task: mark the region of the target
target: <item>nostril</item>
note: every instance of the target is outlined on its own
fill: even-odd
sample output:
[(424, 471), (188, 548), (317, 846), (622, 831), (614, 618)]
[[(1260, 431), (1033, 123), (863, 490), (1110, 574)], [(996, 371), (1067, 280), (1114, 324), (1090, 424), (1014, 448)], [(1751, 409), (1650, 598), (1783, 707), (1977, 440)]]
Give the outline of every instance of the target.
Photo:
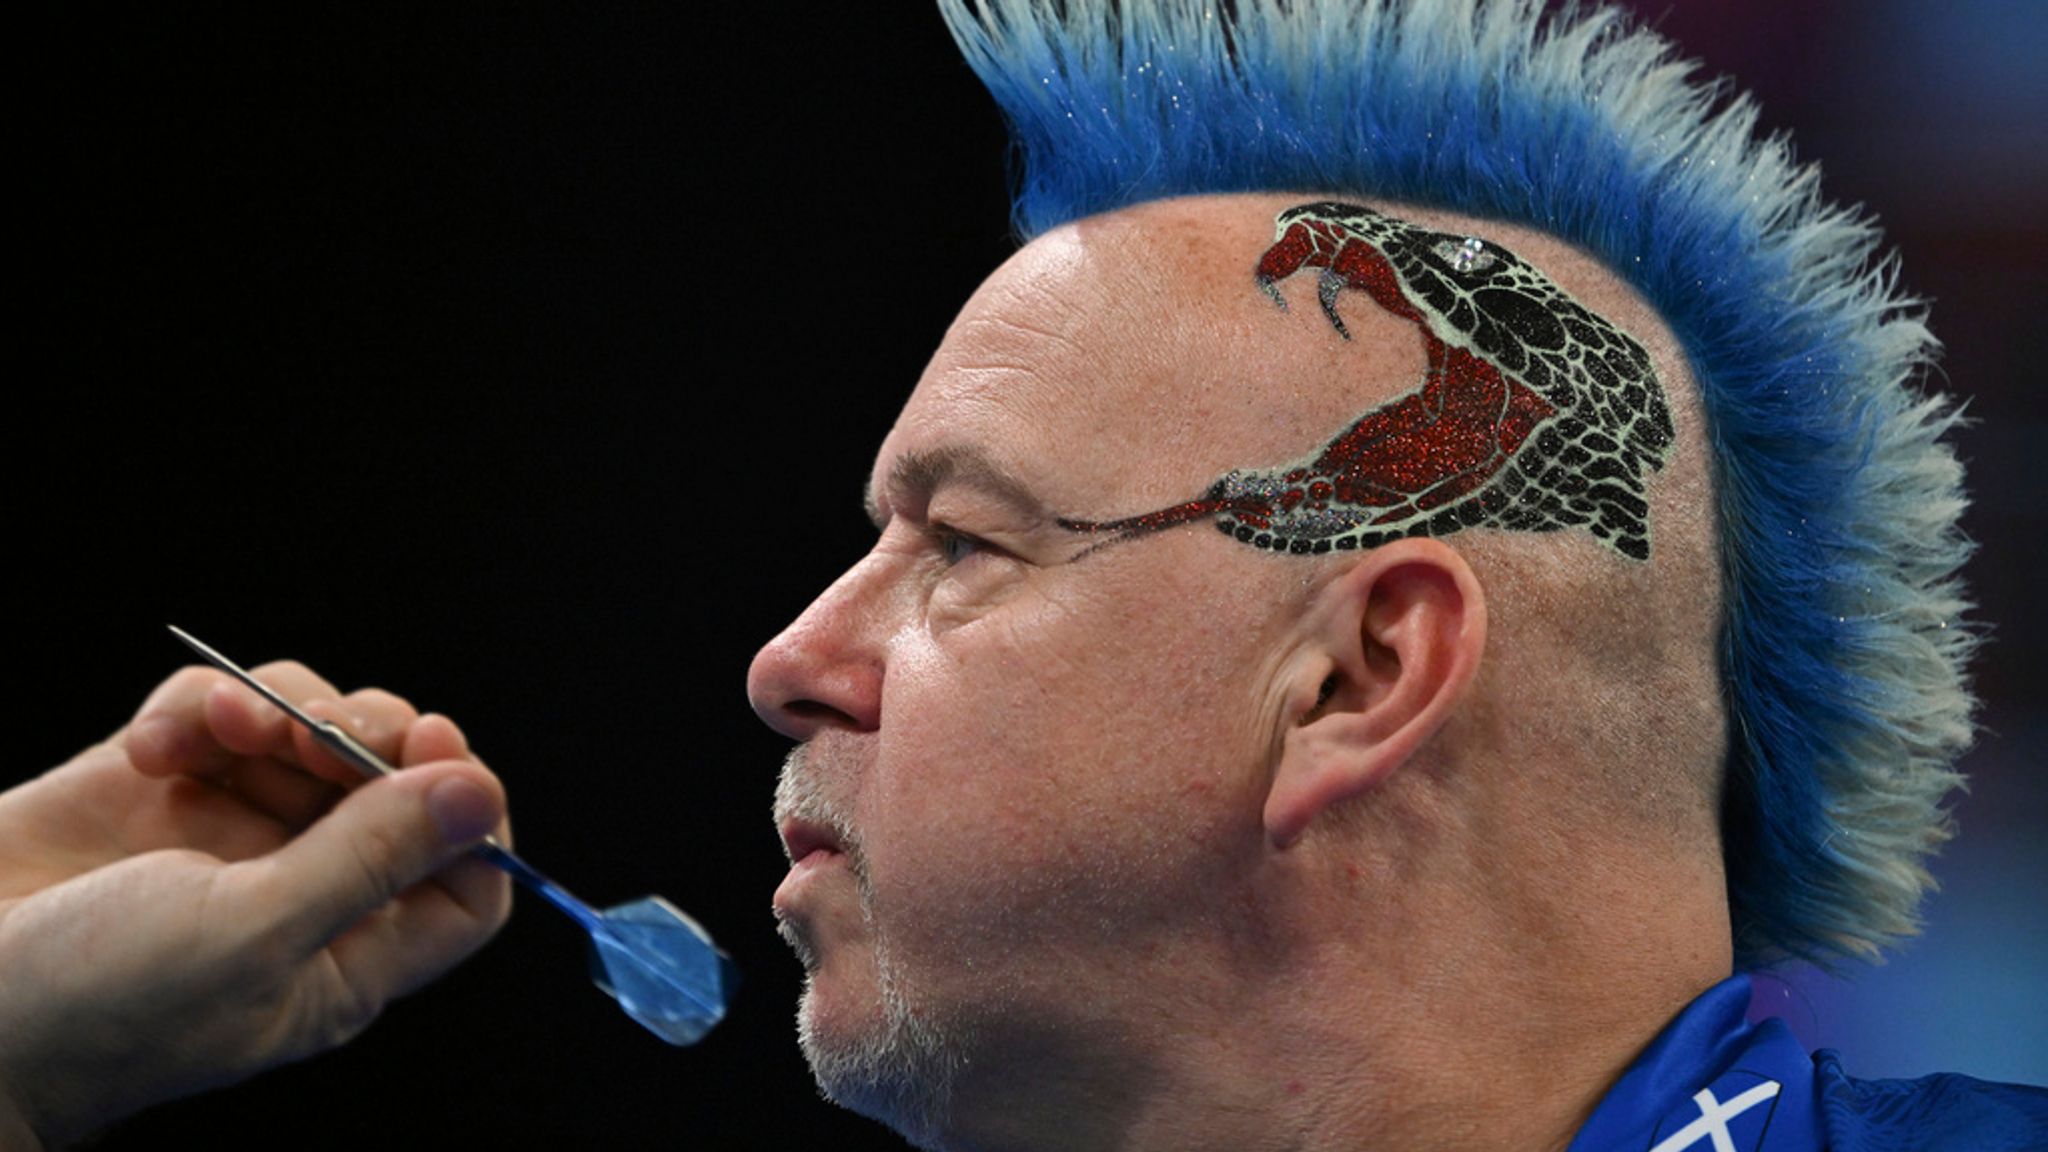
[(788, 700), (755, 701), (756, 712), (768, 725), (784, 735), (800, 741), (808, 740), (827, 730), (870, 731), (876, 726), (873, 719), (850, 709), (858, 706), (855, 700), (849, 698), (842, 707), (810, 696), (797, 696)]
[(798, 699), (782, 705), (783, 710), (797, 720), (812, 724), (837, 724), (854, 725), (854, 718), (844, 712), (824, 703), (807, 699)]

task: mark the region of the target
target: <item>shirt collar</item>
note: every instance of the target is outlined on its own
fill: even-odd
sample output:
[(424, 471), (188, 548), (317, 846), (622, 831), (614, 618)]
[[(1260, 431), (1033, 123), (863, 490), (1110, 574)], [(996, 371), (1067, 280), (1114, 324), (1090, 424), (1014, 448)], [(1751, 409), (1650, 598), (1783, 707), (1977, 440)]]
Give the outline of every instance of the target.
[(1818, 1148), (1819, 1133), (1813, 1105), (1813, 1072), (1810, 1058), (1782, 1022), (1773, 1018), (1752, 1024), (1746, 1018), (1751, 998), (1750, 978), (1740, 973), (1709, 988), (1667, 1025), (1612, 1087), (1569, 1147), (1568, 1152), (1716, 1152)]

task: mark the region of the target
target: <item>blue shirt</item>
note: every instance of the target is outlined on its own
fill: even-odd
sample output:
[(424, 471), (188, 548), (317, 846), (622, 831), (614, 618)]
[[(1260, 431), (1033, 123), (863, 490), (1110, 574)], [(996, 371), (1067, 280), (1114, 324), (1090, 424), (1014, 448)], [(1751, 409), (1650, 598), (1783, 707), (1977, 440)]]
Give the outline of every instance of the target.
[(1706, 991), (1674, 1019), (1616, 1082), (1569, 1147), (1568, 1152), (1912, 1152), (2048, 1152), (2048, 1090), (1944, 1074), (1913, 1080), (1855, 1080), (1844, 1073), (1836, 1053), (1825, 1049), (1810, 1056), (1781, 1020), (1746, 1021), (1751, 995), (1749, 978), (1737, 975)]

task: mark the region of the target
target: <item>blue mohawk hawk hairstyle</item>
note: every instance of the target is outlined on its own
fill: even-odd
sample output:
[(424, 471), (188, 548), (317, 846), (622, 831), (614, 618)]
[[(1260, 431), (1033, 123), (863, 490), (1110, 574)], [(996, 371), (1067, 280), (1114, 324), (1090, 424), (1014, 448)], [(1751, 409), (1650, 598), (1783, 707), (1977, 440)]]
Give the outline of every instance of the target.
[(1965, 504), (1959, 462), (1940, 438), (1959, 418), (1950, 401), (1915, 389), (1938, 348), (1866, 216), (1821, 199), (1816, 169), (1795, 163), (1786, 139), (1757, 139), (1755, 105), (1718, 83), (1700, 83), (1670, 44), (1611, 10), (1568, 9), (1545, 20), (1541, 0), (939, 0), (956, 40), (1007, 116), (1017, 157), (1014, 222), (1025, 238), (1083, 216), (1177, 195), (1278, 189), (1403, 200), (1531, 225), (1591, 251), (1645, 295), (1686, 347), (1702, 391), (1715, 464), (1726, 603), (1720, 649), (1730, 734), (1722, 824), (1738, 964), (1867, 956), (1916, 929), (1928, 855), (1952, 834), (1943, 801), (1962, 781), (1951, 765), (1972, 740), (1974, 703), (1962, 671), (1975, 643), (1957, 573), (1971, 548), (1957, 524)]

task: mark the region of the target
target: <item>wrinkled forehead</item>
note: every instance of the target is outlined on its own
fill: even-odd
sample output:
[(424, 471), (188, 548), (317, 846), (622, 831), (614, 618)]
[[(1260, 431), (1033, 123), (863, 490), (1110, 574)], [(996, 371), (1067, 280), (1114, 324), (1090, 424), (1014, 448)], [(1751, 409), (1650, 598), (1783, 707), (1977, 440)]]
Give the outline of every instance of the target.
[[(1316, 275), (1294, 276), (1268, 290), (1260, 282), (1261, 263), (1290, 222), (1285, 214), (1319, 198), (1311, 194), (1204, 196), (1152, 203), (1070, 224), (1032, 241), (985, 281), (951, 326), (879, 455), (874, 480), (880, 493), (897, 457), (965, 448), (986, 455), (1064, 515), (1094, 517), (1185, 498), (1231, 469), (1297, 458), (1373, 406), (1420, 387), (1430, 366), (1418, 324), (1351, 292), (1334, 304), (1345, 331), (1324, 319)], [(1657, 327), (1654, 317), (1593, 260), (1538, 232), (1417, 209), (1380, 205), (1395, 220), (1509, 249), (1580, 300), (1626, 325)]]

